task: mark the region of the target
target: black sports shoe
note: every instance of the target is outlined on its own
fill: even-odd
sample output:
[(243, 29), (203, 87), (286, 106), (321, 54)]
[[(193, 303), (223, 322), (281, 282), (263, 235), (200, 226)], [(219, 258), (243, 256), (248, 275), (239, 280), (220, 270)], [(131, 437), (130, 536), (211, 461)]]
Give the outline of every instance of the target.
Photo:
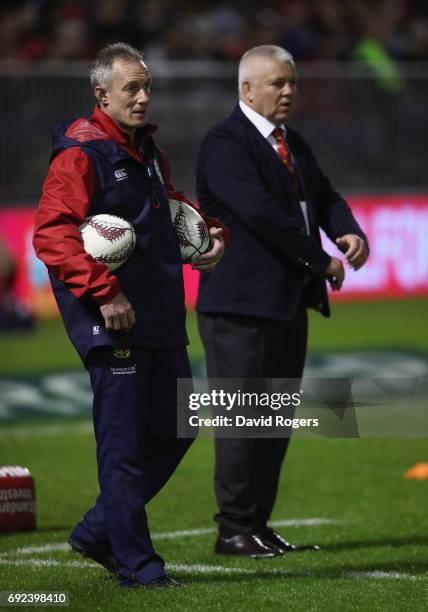
[(114, 557), (111, 553), (104, 552), (94, 549), (87, 548), (71, 538), (69, 538), (68, 542), (71, 548), (75, 552), (77, 552), (86, 558), (90, 558), (102, 566), (108, 571), (118, 577), (117, 563)]

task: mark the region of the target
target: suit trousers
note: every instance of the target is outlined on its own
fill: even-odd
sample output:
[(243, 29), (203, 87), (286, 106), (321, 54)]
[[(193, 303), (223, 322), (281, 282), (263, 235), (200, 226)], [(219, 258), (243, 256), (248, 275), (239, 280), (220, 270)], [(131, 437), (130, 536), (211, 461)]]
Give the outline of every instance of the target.
[[(301, 306), (291, 320), (282, 321), (232, 314), (198, 314), (199, 329), (206, 353), (208, 378), (293, 378), (298, 379), (302, 378), (307, 344), (307, 309)], [(281, 468), (290, 438), (251, 438), (227, 439), (215, 438), (215, 490), (219, 511), (214, 517), (218, 524), (220, 536), (229, 537), (239, 534), (264, 533), (276, 499)]]
[(87, 548), (114, 555), (118, 565), (119, 574), (126, 585), (132, 579), (144, 584), (165, 574), (163, 559), (155, 553), (151, 542), (145, 507), (147, 503), (167, 482), (191, 443), (189, 439), (176, 439), (177, 404), (176, 391), (177, 378), (191, 378), (191, 373), (186, 348), (163, 350), (133, 348), (116, 352), (113, 347), (92, 349), (85, 365), (89, 372), (94, 395), (93, 412), (94, 428), (97, 446), (97, 458), (100, 493), (94, 505), (72, 532), (71, 538)]

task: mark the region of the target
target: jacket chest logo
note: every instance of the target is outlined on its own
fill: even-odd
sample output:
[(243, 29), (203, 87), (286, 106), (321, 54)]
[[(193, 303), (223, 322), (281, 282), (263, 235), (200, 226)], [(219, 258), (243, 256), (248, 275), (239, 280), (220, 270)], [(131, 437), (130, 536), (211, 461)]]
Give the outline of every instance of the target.
[(113, 350), (113, 357), (117, 359), (125, 359), (129, 358), (131, 354), (131, 350), (130, 349), (125, 347), (126, 348), (117, 348)]
[(128, 175), (125, 169), (123, 168), (115, 170), (114, 174), (116, 181), (117, 182), (121, 182), (128, 179)]

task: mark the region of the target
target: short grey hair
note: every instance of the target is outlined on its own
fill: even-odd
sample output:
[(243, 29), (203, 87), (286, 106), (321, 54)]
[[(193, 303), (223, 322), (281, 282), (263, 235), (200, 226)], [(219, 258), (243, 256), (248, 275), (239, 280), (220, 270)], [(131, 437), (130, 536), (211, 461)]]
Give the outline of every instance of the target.
[(128, 44), (123, 42), (109, 44), (98, 52), (90, 69), (90, 81), (93, 88), (97, 86), (107, 87), (110, 83), (113, 64), (115, 60), (121, 59), (129, 61), (134, 61), (139, 63), (144, 62), (142, 52)]
[(292, 55), (282, 47), (274, 45), (261, 45), (252, 48), (245, 52), (240, 61), (239, 66), (238, 77), (239, 91), (241, 94), (243, 83), (246, 81), (251, 80), (249, 69), (250, 61), (255, 58), (260, 58), (270, 60), (274, 60), (288, 62), (295, 68), (295, 63)]

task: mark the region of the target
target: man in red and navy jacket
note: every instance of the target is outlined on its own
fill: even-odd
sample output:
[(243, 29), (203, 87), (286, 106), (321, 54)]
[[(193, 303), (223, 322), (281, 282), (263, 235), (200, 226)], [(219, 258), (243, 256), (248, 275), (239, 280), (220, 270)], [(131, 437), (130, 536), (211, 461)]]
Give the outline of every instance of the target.
[[(34, 245), (37, 255), (47, 265), (54, 293), (68, 334), (89, 372), (94, 393), (94, 418), (100, 491), (97, 501), (71, 533), (69, 541), (73, 549), (94, 559), (119, 576), (123, 586), (175, 586), (177, 582), (165, 574), (163, 559), (153, 550), (144, 506), (162, 487), (174, 471), (191, 442), (176, 437), (176, 380), (191, 377), (186, 348), (184, 293), (181, 258), (177, 236), (171, 220), (168, 198), (186, 199), (182, 194), (175, 192), (170, 181), (168, 161), (151, 137), (156, 127), (146, 123), (151, 77), (139, 51), (118, 42), (100, 51), (91, 70), (91, 80), (98, 103), (90, 119), (79, 119), (54, 129), (54, 151), (35, 222)], [(130, 259), (113, 273), (85, 252), (78, 228), (88, 216), (100, 213), (113, 214), (127, 219), (136, 231), (136, 246)], [(205, 217), (211, 237), (211, 248), (193, 266), (200, 271), (211, 271), (222, 257), (227, 229), (214, 219)]]

